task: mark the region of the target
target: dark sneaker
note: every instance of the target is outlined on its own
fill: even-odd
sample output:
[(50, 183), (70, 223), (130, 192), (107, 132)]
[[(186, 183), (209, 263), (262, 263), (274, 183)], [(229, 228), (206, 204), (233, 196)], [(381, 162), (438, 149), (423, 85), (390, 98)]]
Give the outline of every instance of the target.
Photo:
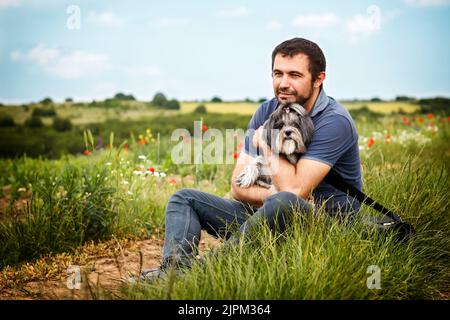
[(141, 272), (141, 274), (139, 278), (140, 281), (152, 282), (158, 279), (163, 279), (167, 277), (167, 270), (165, 270), (161, 268), (151, 268), (153, 269), (148, 269)]

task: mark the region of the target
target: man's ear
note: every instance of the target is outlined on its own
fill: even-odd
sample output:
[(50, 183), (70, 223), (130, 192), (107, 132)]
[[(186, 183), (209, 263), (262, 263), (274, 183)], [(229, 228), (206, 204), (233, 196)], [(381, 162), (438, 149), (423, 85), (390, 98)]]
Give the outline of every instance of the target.
[(315, 88), (319, 88), (322, 84), (324, 81), (326, 77), (326, 73), (323, 71), (324, 72), (320, 72), (317, 77), (315, 81), (314, 82), (314, 86)]

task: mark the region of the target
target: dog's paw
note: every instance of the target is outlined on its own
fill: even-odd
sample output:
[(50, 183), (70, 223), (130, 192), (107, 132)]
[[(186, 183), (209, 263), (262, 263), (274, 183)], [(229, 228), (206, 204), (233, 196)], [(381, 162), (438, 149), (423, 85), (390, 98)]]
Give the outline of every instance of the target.
[(257, 166), (253, 165), (249, 165), (235, 178), (236, 185), (242, 188), (248, 188), (253, 185), (254, 185), (259, 176), (259, 170)]

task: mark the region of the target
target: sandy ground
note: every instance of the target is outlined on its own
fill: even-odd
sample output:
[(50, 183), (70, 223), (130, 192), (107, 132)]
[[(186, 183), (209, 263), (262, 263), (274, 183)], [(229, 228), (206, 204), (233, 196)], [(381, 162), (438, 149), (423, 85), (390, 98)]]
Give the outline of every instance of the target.
[[(18, 288), (0, 290), (0, 299), (82, 299), (105, 298), (114, 298), (118, 291), (120, 284), (129, 277), (138, 275), (141, 269), (158, 267), (161, 261), (163, 240), (159, 239), (146, 239), (148, 240), (135, 241), (130, 247), (122, 249), (119, 257), (98, 257), (94, 256), (90, 257), (87, 263), (79, 266), (81, 281), (79, 290), (75, 288), (69, 289), (70, 285), (74, 283), (70, 279), (75, 278), (75, 274), (67, 273), (63, 280), (56, 281), (34, 282), (29, 282)], [(202, 233), (202, 237), (199, 248), (200, 255), (220, 244), (221, 241), (211, 236), (206, 233)]]

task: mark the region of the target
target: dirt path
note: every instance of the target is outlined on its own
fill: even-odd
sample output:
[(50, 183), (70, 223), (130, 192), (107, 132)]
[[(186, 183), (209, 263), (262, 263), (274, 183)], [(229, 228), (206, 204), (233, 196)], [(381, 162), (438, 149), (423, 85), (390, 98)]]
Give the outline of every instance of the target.
[[(120, 246), (118, 255), (113, 255), (101, 256), (93, 255), (88, 258), (86, 263), (79, 265), (80, 275), (82, 280), (79, 289), (69, 289), (68, 284), (68, 280), (71, 285), (70, 279), (75, 277), (75, 272), (71, 274), (67, 272), (62, 276), (60, 280), (36, 281), (27, 282), (19, 286), (12, 288), (4, 289), (0, 291), (0, 299), (80, 299), (107, 298), (112, 296), (105, 296), (105, 292), (113, 295), (117, 293), (117, 289), (124, 279), (134, 275), (138, 275), (140, 270), (159, 266), (162, 253), (163, 240), (159, 239), (149, 239), (145, 240), (133, 241), (123, 248)], [(201, 254), (220, 244), (220, 241), (203, 232), (199, 248)]]

